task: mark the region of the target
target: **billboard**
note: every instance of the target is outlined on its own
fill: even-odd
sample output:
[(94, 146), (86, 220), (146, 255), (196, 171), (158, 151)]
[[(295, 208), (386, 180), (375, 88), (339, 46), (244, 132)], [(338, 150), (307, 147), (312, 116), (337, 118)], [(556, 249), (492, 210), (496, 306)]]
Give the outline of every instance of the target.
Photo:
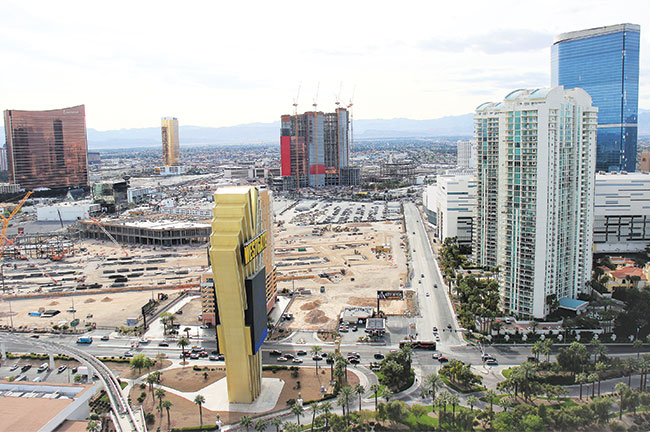
[(265, 250), (267, 246), (267, 235), (266, 231), (264, 231), (258, 235), (254, 238), (243, 245), (241, 250), (242, 258), (242, 262), (244, 266), (248, 264)]
[(245, 325), (250, 327), (252, 346), (252, 355), (256, 354), (260, 348), (268, 333), (267, 324), (266, 293), (266, 282), (265, 267), (264, 267), (245, 279), (246, 300), (247, 304), (245, 311)]
[(377, 293), (377, 299), (381, 300), (386, 299), (391, 299), (402, 300), (403, 298), (403, 291), (395, 290), (378, 290)]

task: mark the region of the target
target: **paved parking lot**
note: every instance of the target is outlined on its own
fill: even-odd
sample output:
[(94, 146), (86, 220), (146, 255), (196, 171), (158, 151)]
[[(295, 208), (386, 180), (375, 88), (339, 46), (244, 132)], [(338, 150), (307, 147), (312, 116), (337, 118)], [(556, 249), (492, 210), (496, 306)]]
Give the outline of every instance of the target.
[[(399, 218), (401, 214), (399, 201), (395, 201), (383, 202), (385, 201), (366, 202), (344, 201), (333, 201), (325, 199), (321, 200), (302, 200), (292, 208), (287, 211), (283, 214), (277, 216), (277, 220), (298, 225), (344, 224), (358, 222), (378, 222), (388, 220), (394, 220)], [(281, 206), (282, 209), (287, 206)]]

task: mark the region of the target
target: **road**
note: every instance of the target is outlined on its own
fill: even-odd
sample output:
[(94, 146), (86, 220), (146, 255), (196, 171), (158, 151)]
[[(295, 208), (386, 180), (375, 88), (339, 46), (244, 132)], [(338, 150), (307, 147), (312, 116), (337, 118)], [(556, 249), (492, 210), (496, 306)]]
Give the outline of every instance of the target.
[(464, 345), (465, 343), (463, 339), (446, 293), (447, 289), (443, 282), (437, 269), (433, 253), (421, 216), (415, 204), (408, 202), (403, 204), (407, 233), (411, 255), (411, 263), (413, 275), (412, 286), (417, 293), (420, 314), (415, 320), (418, 334), (417, 338), (423, 340), (436, 340), (433, 331), (434, 326), (438, 328), (440, 337), (439, 349), (443, 351), (450, 346)]

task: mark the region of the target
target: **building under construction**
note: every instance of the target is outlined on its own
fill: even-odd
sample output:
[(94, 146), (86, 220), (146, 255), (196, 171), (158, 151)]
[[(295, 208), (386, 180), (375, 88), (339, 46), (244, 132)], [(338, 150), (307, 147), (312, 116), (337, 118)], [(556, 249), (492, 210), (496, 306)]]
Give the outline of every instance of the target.
[(188, 222), (166, 222), (134, 221), (128, 222), (116, 220), (101, 221), (101, 226), (94, 220), (81, 220), (79, 224), (81, 236), (86, 238), (111, 240), (107, 234), (111, 235), (117, 242), (122, 243), (168, 246), (195, 244), (204, 244), (208, 242), (211, 231), (211, 225)]
[(297, 189), (305, 187), (314, 187), (350, 185), (349, 181), (358, 180), (359, 176), (349, 175), (343, 175), (343, 170), (349, 167), (349, 111), (344, 108), (337, 108), (334, 113), (313, 112), (306, 112), (302, 114), (281, 116), (281, 171), (284, 189)]
[(389, 160), (389, 161), (382, 163), (380, 169), (380, 176), (381, 180), (386, 181), (396, 180), (397, 181), (407, 181), (412, 182), (414, 178), (415, 169), (412, 161), (397, 161)]
[(2, 252), (2, 258), (11, 259), (41, 258), (57, 260), (67, 256), (74, 255), (74, 246), (76, 238), (76, 234), (72, 233), (52, 233), (50, 234), (20, 234), (14, 239), (9, 239), (5, 240)]

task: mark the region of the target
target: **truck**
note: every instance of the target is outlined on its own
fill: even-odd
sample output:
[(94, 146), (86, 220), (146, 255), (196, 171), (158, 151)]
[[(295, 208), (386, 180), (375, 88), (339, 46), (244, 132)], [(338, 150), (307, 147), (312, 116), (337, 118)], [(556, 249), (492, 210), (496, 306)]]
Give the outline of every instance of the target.
[(91, 344), (93, 340), (93, 338), (91, 337), (79, 337), (77, 340), (77, 344)]

